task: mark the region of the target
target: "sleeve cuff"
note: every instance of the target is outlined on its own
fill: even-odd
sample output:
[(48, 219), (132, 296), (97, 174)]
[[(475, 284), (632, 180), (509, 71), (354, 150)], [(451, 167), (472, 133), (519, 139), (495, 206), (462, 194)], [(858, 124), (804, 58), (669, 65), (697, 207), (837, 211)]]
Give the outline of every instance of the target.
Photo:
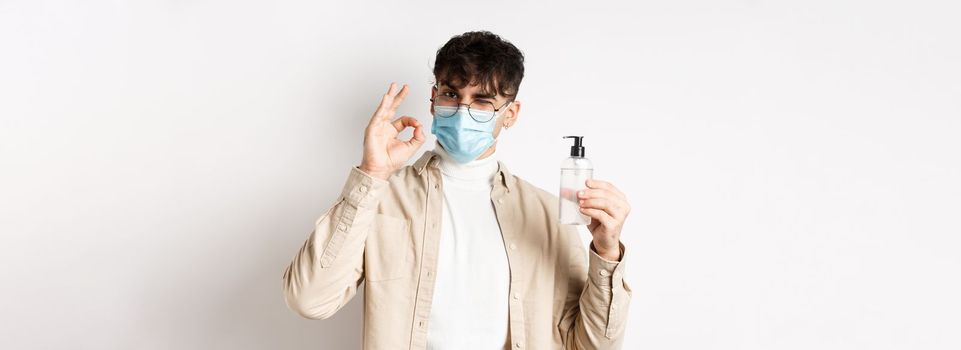
[(620, 261), (612, 261), (605, 259), (598, 255), (594, 249), (592, 241), (589, 250), (589, 264), (588, 268), (590, 280), (596, 285), (601, 286), (610, 286), (615, 285), (622, 280), (624, 273), (625, 260), (626, 256), (625, 247), (622, 242), (619, 242), (621, 257)]
[(389, 181), (373, 177), (362, 171), (356, 166), (351, 168), (346, 182), (342, 190), (341, 195), (349, 204), (355, 207), (370, 207), (375, 205), (381, 194), (387, 191)]

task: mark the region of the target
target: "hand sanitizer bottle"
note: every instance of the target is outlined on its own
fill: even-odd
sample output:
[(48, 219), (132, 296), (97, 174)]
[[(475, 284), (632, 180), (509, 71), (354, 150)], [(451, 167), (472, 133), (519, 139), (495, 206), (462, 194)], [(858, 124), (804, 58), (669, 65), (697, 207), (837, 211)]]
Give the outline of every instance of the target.
[(592, 178), (593, 168), (592, 162), (583, 156), (585, 149), (582, 145), (582, 140), (583, 136), (565, 136), (562, 138), (574, 138), (574, 144), (571, 148), (570, 153), (570, 157), (565, 159), (561, 164), (559, 203), (559, 224), (588, 225), (591, 221), (590, 217), (581, 213), (578, 201), (577, 192), (586, 188), (586, 180)]

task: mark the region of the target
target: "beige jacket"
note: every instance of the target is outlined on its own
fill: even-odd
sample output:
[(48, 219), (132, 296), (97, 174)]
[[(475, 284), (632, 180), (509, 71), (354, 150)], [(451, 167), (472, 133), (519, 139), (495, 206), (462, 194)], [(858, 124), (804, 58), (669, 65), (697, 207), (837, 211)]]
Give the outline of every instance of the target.
[[(315, 223), (315, 228), (283, 274), (283, 290), (288, 307), (304, 317), (314, 319), (328, 318), (350, 301), (365, 280), (364, 349), (425, 349), (430, 311), (432, 304), (442, 213), (443, 185), (437, 163), (441, 159), (429, 149), (413, 164), (399, 169), (385, 181), (368, 175), (356, 167), (352, 168), (339, 198)], [(632, 291), (624, 279), (626, 254), (621, 243), (622, 259), (618, 262), (607, 261), (583, 244), (574, 225), (558, 225), (558, 197), (509, 173), (503, 162), (498, 161), (499, 167), (491, 197), (504, 240), (510, 266), (509, 344), (510, 349), (619, 349), (622, 345)]]

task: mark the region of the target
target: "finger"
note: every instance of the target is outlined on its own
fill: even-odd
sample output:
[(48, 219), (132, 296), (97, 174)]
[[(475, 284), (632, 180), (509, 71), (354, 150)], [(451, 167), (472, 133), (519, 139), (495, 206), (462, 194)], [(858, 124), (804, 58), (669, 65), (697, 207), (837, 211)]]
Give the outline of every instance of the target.
[(628, 202), (626, 195), (615, 187), (612, 183), (600, 180), (590, 179), (587, 181), (594, 185), (603, 188), (589, 188), (578, 193), (578, 198), (584, 198), (605, 197), (609, 198), (613, 201), (614, 207), (617, 212), (615, 216), (622, 219), (630, 213), (631, 208)]
[(409, 92), (409, 86), (405, 83), (398, 93), (394, 96), (390, 107), (392, 112), (396, 110)]
[(599, 198), (583, 199), (579, 200), (579, 206), (583, 208), (590, 208), (602, 210), (606, 212), (611, 216), (619, 219), (623, 216), (621, 211), (621, 207), (617, 201), (605, 196), (604, 198)]
[(587, 179), (585, 183), (587, 187), (592, 188), (597, 188), (606, 189), (618, 194), (619, 196), (623, 197), (623, 193), (612, 184), (612, 183), (605, 181), (594, 179)]
[(406, 141), (410, 146), (419, 146), (423, 144), (426, 140), (426, 138), (424, 134), (422, 125), (418, 124), (415, 128), (414, 133), (413, 131), (413, 136), (410, 140)]
[(577, 198), (581, 199), (598, 198), (603, 198), (608, 197), (613, 198), (617, 198), (622, 199), (621, 194), (612, 191), (607, 189), (593, 189), (589, 188), (587, 189), (583, 189), (577, 192)]
[(420, 122), (415, 118), (408, 116), (403, 116), (392, 122), (392, 124), (396, 130), (396, 131), (400, 132), (409, 127), (415, 127), (415, 128), (420, 126)]
[(396, 88), (396, 83), (392, 82), (389, 87), (387, 92), (383, 95), (380, 106), (379, 105), (379, 110), (385, 110), (389, 108), (393, 102), (394, 97)]
[(580, 208), (581, 212), (599, 222), (603, 225), (607, 227), (615, 227), (616, 220), (612, 217), (606, 212), (602, 210), (590, 208)]
[(561, 198), (570, 198), (575, 197), (577, 196), (576, 191), (576, 189), (572, 188), (565, 187), (561, 187), (560, 189), (560, 193), (559, 193)]
[(370, 124), (372, 125), (379, 121), (388, 120), (389, 122), (390, 116), (386, 113), (393, 100), (393, 91), (395, 87), (395, 83), (391, 83), (387, 93), (383, 95), (381, 100), (371, 119)]

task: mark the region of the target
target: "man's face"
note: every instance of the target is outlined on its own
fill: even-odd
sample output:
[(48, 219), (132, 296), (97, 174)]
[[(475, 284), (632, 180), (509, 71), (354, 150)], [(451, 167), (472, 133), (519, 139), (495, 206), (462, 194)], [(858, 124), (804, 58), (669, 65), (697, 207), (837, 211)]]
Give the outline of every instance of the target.
[[(431, 97), (435, 98), (439, 96), (444, 96), (455, 100), (464, 105), (460, 108), (467, 108), (466, 106), (475, 101), (483, 101), (492, 103), (498, 109), (496, 118), (489, 122), (495, 123), (493, 134), (496, 138), (505, 125), (509, 127), (515, 124), (520, 107), (520, 101), (515, 100), (507, 106), (509, 99), (501, 95), (494, 92), (487, 92), (479, 85), (468, 85), (458, 89), (453, 88), (443, 83), (438, 83), (438, 85), (432, 88)], [(430, 111), (433, 116), (433, 105), (431, 105)]]

